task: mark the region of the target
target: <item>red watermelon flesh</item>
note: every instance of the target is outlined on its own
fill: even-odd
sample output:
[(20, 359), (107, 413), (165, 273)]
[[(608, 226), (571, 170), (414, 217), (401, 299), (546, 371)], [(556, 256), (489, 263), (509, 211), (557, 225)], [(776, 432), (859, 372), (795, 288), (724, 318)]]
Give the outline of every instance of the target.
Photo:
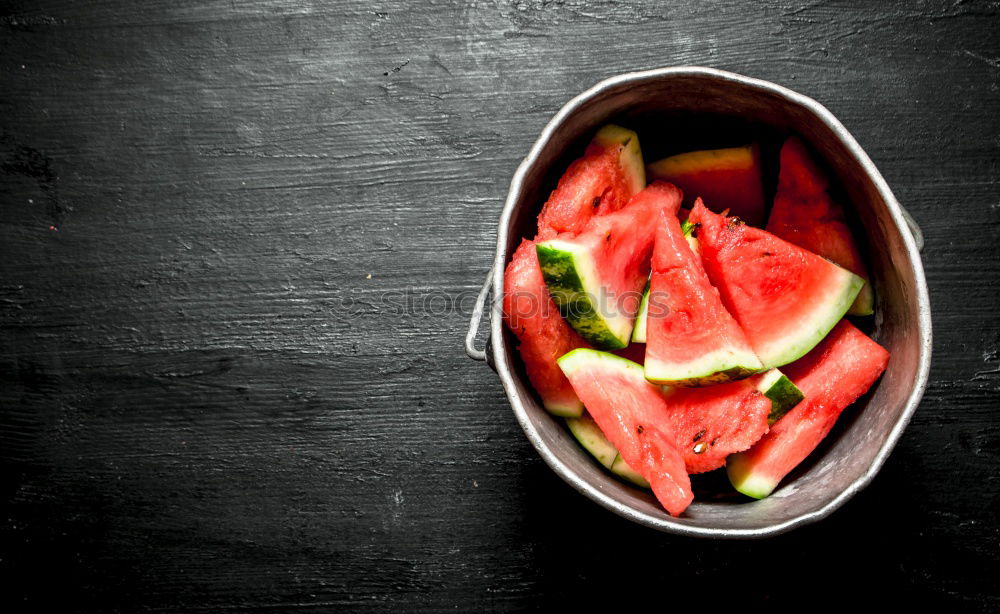
[[(637, 183), (636, 170), (630, 167), (637, 164), (640, 172), (642, 163), (635, 134), (613, 126), (609, 126), (599, 132), (586, 150), (584, 156), (574, 161), (563, 175), (538, 216), (538, 240), (549, 239), (560, 233), (574, 234), (581, 231), (593, 217), (622, 209), (645, 182), (643, 177)], [(610, 130), (617, 139), (601, 138)]]
[(546, 409), (558, 415), (579, 416), (584, 407), (556, 362), (559, 357), (575, 348), (590, 347), (564, 320), (550, 297), (538, 263), (534, 241), (523, 240), (505, 271), (503, 313), (506, 324), (519, 340), (519, 350), (530, 382), (541, 398)]
[(668, 417), (662, 428), (673, 434), (676, 443), (682, 454), (688, 473), (703, 473), (724, 466), (729, 455), (749, 448), (768, 432), (768, 415), (771, 409), (771, 401), (756, 387), (763, 375), (747, 379), (701, 388), (670, 388), (665, 394), (668, 410)]
[(763, 223), (765, 204), (759, 158), (759, 149), (755, 144), (741, 147), (690, 152), (676, 155), (650, 164), (647, 173), (651, 179), (658, 179), (674, 183), (685, 193), (685, 205), (693, 203), (696, 198), (701, 197), (709, 208), (720, 212), (727, 209), (750, 224), (759, 225)]
[(781, 366), (802, 357), (818, 343), (842, 318), (864, 284), (862, 279), (827, 260), (761, 229), (750, 227), (739, 220), (714, 214), (698, 202), (692, 211), (690, 221), (699, 224), (698, 239), (705, 269), (728, 311), (736, 318), (765, 368)]
[(652, 262), (646, 333), (647, 349), (645, 357), (646, 378), (655, 383), (679, 386), (706, 386), (744, 377), (760, 370), (762, 365), (751, 348), (744, 332), (723, 305), (718, 292), (711, 284), (698, 257), (692, 250), (682, 231), (678, 217), (665, 209), (658, 220)]
[[(843, 208), (831, 198), (827, 190), (829, 182), (799, 138), (791, 137), (783, 145), (780, 156), (780, 172), (773, 206), (766, 229), (777, 236), (826, 258), (867, 280), (869, 276), (865, 265), (845, 219)], [(873, 312), (874, 294), (870, 284), (866, 283), (849, 312), (856, 315), (868, 315)]]
[(784, 368), (783, 372), (803, 391), (806, 398), (772, 426), (770, 431), (749, 450), (730, 458), (728, 470), (731, 482), (741, 492), (755, 498), (767, 497), (780, 481), (811, 453), (829, 432), (842, 411), (868, 390), (885, 370), (890, 353), (847, 321), (843, 319), (819, 345), (803, 358)]
[(609, 353), (586, 349), (578, 349), (560, 358), (559, 365), (586, 406), (588, 412), (628, 465), (649, 482), (655, 496), (669, 513), (675, 516), (680, 515), (693, 500), (690, 482), (681, 453), (676, 447), (673, 435), (664, 429), (669, 414), (666, 402), (659, 387), (645, 381), (642, 366)]

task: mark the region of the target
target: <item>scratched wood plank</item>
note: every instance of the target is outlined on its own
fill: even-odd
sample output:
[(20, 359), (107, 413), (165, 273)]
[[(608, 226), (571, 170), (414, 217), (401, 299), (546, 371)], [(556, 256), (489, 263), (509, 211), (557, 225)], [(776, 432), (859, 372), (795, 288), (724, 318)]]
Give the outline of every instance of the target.
[[(648, 598), (694, 607), (856, 602), (988, 611), (999, 606), (1000, 424), (1000, 300), (1000, 8), (996, 2), (925, 1), (892, 7), (863, 2), (637, 2), (501, 0), (462, 2), (255, 0), (240, 1), (13, 0), (0, 6), (0, 547), (4, 611), (38, 611), (58, 603), (70, 611), (444, 611), (519, 610)], [(565, 101), (602, 78), (622, 72), (671, 64), (705, 64), (783, 83), (828, 105), (863, 145), (926, 234), (925, 263), (934, 311), (935, 357), (925, 401), (884, 470), (869, 489), (821, 524), (761, 543), (695, 541), (649, 533), (587, 502), (550, 473), (521, 434), (492, 372), (467, 360), (461, 347), (470, 301), (489, 268), (499, 210), (511, 175), (544, 124)]]

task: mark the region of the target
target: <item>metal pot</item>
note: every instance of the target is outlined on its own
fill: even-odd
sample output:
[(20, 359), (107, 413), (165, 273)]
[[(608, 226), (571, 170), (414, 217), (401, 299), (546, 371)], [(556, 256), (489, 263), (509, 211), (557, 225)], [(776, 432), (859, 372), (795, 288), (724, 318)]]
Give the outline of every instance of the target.
[[(487, 360), (497, 372), (520, 425), (545, 462), (571, 486), (609, 510), (653, 529), (690, 536), (744, 538), (772, 536), (826, 517), (871, 482), (893, 448), (918, 405), (926, 385), (931, 355), (931, 321), (929, 300), (919, 252), (923, 242), (920, 230), (895, 198), (876, 167), (848, 131), (828, 110), (812, 99), (772, 83), (714, 69), (698, 67), (672, 67), (615, 76), (600, 83), (568, 102), (550, 121), (515, 174), (500, 219), (494, 265), (475, 306), (466, 340), (467, 353), (476, 360)], [(490, 336), (485, 351), (474, 347), (487, 296), (502, 297), (505, 264), (546, 197), (553, 167), (578, 143), (610, 118), (660, 113), (693, 112), (740, 118), (800, 135), (820, 154), (841, 183), (869, 247), (869, 263), (877, 300), (872, 336), (892, 353), (886, 373), (870, 394), (863, 398), (818, 458), (810, 458), (767, 499), (750, 502), (694, 502), (681, 518), (670, 517), (648, 492), (626, 485), (605, 472), (571, 437), (561, 422), (544, 411), (516, 363), (514, 337), (502, 327), (499, 299), (491, 301)]]

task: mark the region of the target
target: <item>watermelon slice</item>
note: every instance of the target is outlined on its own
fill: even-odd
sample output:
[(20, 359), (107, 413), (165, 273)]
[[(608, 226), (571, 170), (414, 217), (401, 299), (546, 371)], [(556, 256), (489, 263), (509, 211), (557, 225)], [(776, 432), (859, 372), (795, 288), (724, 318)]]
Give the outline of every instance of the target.
[(593, 218), (577, 236), (566, 233), (536, 244), (539, 263), (550, 294), (566, 320), (591, 345), (604, 349), (619, 349), (628, 346), (644, 283), (649, 273), (649, 264), (658, 213), (661, 209), (675, 215), (681, 199), (680, 191), (670, 184), (654, 183), (636, 195), (623, 210)]
[(580, 416), (584, 407), (556, 363), (559, 357), (575, 348), (588, 347), (586, 343), (564, 320), (550, 297), (539, 266), (534, 242), (524, 240), (514, 254), (505, 272), (503, 306), (503, 316), (506, 324), (519, 340), (519, 350), (529, 379), (547, 411), (560, 416)]
[(734, 218), (728, 218), (711, 212), (697, 202), (689, 218), (699, 225), (698, 238), (706, 271), (713, 284), (719, 291), (724, 305), (736, 319), (746, 334), (754, 351), (766, 368), (785, 365), (801, 357), (819, 343), (844, 315), (864, 284), (861, 278), (825, 259), (760, 229), (751, 227)]
[(582, 157), (571, 164), (543, 207), (538, 219), (538, 239), (544, 240), (555, 236), (560, 233), (576, 233), (582, 230), (592, 217), (622, 209), (632, 197), (645, 187), (645, 172), (637, 133), (615, 125), (607, 125), (596, 134)]
[[(649, 285), (647, 281), (640, 304), (633, 330), (632, 342), (637, 343), (646, 343), (649, 293)], [(686, 241), (691, 249), (698, 257), (697, 261), (700, 267), (700, 251), (697, 240), (693, 235), (695, 225), (687, 221), (689, 210), (683, 208), (679, 213), (679, 218), (684, 218), (685, 221), (681, 223), (681, 229)]]
[(645, 380), (642, 366), (609, 353), (586, 349), (577, 349), (560, 358), (558, 362), (600, 429), (619, 452), (623, 460), (649, 482), (654, 494), (667, 511), (674, 516), (680, 515), (693, 500), (690, 482), (681, 453), (675, 445), (673, 437), (659, 426), (665, 423), (668, 413), (666, 402), (659, 388)]
[(641, 487), (648, 488), (649, 484), (643, 477), (626, 463), (612, 443), (607, 439), (594, 420), (589, 416), (585, 415), (578, 418), (567, 418), (566, 421), (571, 432), (584, 449), (591, 453), (598, 462), (615, 474)]
[(727, 471), (731, 482), (738, 491), (758, 499), (768, 496), (783, 478), (813, 451), (830, 430), (843, 410), (869, 389), (885, 369), (889, 359), (889, 353), (844, 319), (837, 325), (824, 341), (803, 358), (786, 367), (786, 373), (804, 393), (805, 399), (779, 420), (763, 438), (748, 451), (735, 455), (729, 459)]
[[(728, 455), (749, 448), (768, 431), (768, 417), (774, 405), (769, 395), (785, 394), (778, 389), (770, 390), (773, 383), (762, 374), (751, 378), (703, 388), (668, 388), (664, 394), (669, 409), (664, 428), (673, 434), (684, 459), (688, 473), (703, 473), (724, 466)], [(779, 402), (784, 402), (784, 398), (779, 396)]]
[[(869, 279), (868, 273), (844, 216), (843, 208), (832, 199), (828, 191), (828, 181), (800, 139), (793, 137), (785, 141), (781, 150), (779, 179), (772, 209), (766, 229), (777, 236), (826, 258), (865, 279)], [(854, 315), (871, 315), (874, 307), (874, 294), (870, 283), (866, 283), (847, 313)]]
[(742, 378), (761, 370), (762, 366), (739, 325), (722, 304), (718, 291), (712, 286), (697, 255), (688, 247), (678, 218), (669, 211), (662, 210), (658, 221), (652, 263), (647, 322), (647, 344), (644, 363), (646, 378), (656, 384), (678, 386), (705, 386)]
[(672, 182), (685, 193), (685, 204), (690, 205), (697, 197), (701, 197), (713, 211), (728, 210), (751, 224), (758, 225), (763, 224), (765, 204), (759, 158), (759, 149), (755, 144), (740, 147), (683, 153), (660, 160), (649, 165), (646, 171), (650, 178)]

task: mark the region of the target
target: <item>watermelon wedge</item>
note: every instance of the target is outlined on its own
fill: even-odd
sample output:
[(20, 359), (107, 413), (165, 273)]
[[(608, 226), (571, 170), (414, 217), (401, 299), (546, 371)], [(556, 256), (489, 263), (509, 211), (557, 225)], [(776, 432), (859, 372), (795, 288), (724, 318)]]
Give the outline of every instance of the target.
[(698, 257), (686, 242), (680, 223), (672, 212), (662, 209), (657, 225), (647, 310), (647, 343), (644, 363), (646, 378), (656, 384), (676, 386), (705, 386), (742, 378), (761, 370), (762, 364), (752, 350), (744, 332), (722, 304), (718, 291), (712, 286)]
[(654, 183), (636, 195), (624, 209), (593, 218), (578, 235), (565, 233), (536, 244), (537, 255), (549, 293), (565, 319), (589, 344), (602, 349), (618, 349), (628, 346), (643, 287), (649, 273), (649, 265), (658, 214), (663, 209), (675, 215), (681, 200), (680, 190), (670, 184)]
[(690, 482), (681, 453), (675, 445), (674, 438), (659, 426), (665, 423), (668, 412), (665, 399), (658, 387), (646, 381), (642, 366), (609, 353), (586, 349), (577, 349), (558, 359), (559, 365), (588, 409), (596, 424), (621, 455), (622, 459), (650, 484), (655, 496), (669, 513), (675, 516), (680, 515), (693, 500)]
[(612, 124), (599, 130), (581, 158), (571, 164), (544, 205), (538, 219), (538, 239), (544, 240), (562, 233), (574, 234), (582, 230), (591, 218), (621, 209), (637, 193), (645, 187), (645, 173), (638, 137), (635, 132)]
[(689, 219), (699, 225), (698, 238), (706, 271), (727, 309), (737, 320), (765, 368), (785, 365), (803, 356), (825, 337), (844, 315), (864, 284), (861, 278), (825, 259), (760, 229), (751, 227), (736, 218), (727, 218), (712, 212), (697, 202)]
[(669, 157), (650, 164), (647, 168), (647, 175), (654, 180), (664, 180), (676, 185), (685, 193), (685, 204), (689, 205), (700, 196), (713, 211), (727, 210), (754, 225), (763, 224), (765, 203), (761, 177), (759, 149), (755, 144), (740, 147), (690, 152)]
[(531, 384), (540, 397), (545, 408), (551, 413), (562, 416), (580, 416), (584, 407), (555, 361), (570, 350), (589, 346), (564, 320), (550, 297), (539, 266), (534, 242), (525, 239), (515, 252), (505, 271), (503, 306), (504, 322), (519, 340), (519, 351)]
[[(646, 343), (647, 328), (646, 323), (648, 314), (649, 286), (648, 281), (641, 299), (633, 330), (632, 342), (637, 343)], [(693, 253), (699, 256), (697, 260), (700, 266), (700, 250), (697, 240), (693, 235), (695, 225), (687, 221), (689, 210), (683, 208), (679, 213), (679, 218), (683, 218), (685, 221), (681, 223), (681, 229), (686, 241)]]
[(890, 353), (845, 320), (840, 322), (822, 342), (803, 358), (786, 367), (785, 372), (804, 393), (805, 399), (778, 421), (765, 436), (748, 451), (735, 455), (729, 459), (727, 470), (731, 483), (740, 492), (758, 499), (768, 496), (785, 476), (810, 454), (829, 432), (842, 411), (870, 388), (887, 366)]
[(649, 484), (643, 477), (626, 463), (612, 443), (607, 439), (594, 420), (588, 414), (577, 418), (565, 418), (571, 432), (584, 449), (588, 451), (602, 465), (616, 475), (641, 487), (648, 488)]
[[(786, 140), (780, 152), (780, 170), (774, 202), (766, 229), (777, 236), (826, 258), (867, 280), (869, 276), (851, 232), (845, 220), (843, 208), (832, 199), (828, 191), (829, 182), (799, 138), (792, 137)], [(866, 283), (847, 313), (854, 315), (871, 315), (874, 308), (874, 293), (870, 283)]]
[(668, 418), (664, 428), (673, 434), (683, 457), (688, 473), (703, 473), (724, 466), (729, 455), (749, 448), (768, 431), (768, 416), (776, 404), (770, 396), (778, 396), (778, 404), (785, 403), (785, 395), (792, 393), (778, 388), (771, 389), (775, 382), (763, 374), (751, 378), (703, 388), (668, 388), (665, 393), (668, 410)]

